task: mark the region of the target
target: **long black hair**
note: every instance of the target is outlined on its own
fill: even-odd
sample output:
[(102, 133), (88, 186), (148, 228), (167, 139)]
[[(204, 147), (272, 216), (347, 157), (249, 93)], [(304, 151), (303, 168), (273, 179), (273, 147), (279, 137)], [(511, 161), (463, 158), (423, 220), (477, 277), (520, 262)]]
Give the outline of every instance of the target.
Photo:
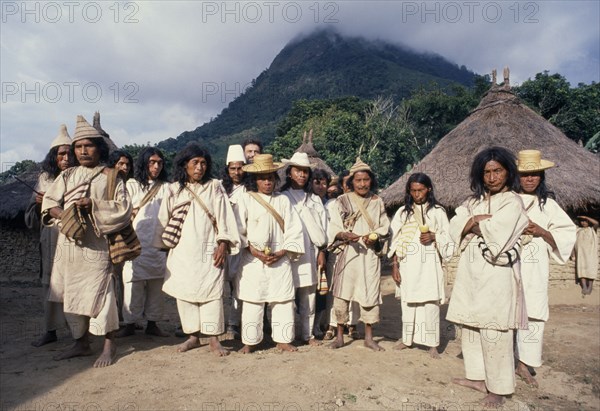
[[(372, 171), (368, 170), (362, 170), (360, 171), (364, 171), (370, 176), (371, 180), (370, 192), (372, 193), (376, 193), (378, 188), (378, 183), (376, 177)], [(350, 190), (350, 191), (354, 191), (353, 181), (354, 179), (355, 173), (348, 178), (348, 179), (346, 184)]]
[(429, 176), (424, 173), (413, 173), (409, 178), (406, 184), (405, 193), (405, 205), (406, 221), (408, 221), (409, 217), (413, 214), (414, 210), (414, 200), (410, 194), (411, 184), (414, 183), (418, 183), (423, 185), (429, 189), (426, 198), (427, 204), (426, 212), (432, 209), (436, 206), (439, 206), (439, 203), (435, 197), (434, 192), (433, 183)]
[(109, 155), (108, 162), (108, 167), (113, 168), (117, 165), (121, 157), (126, 157), (129, 161), (130, 166), (127, 175), (125, 175), (123, 180), (126, 181), (130, 178), (132, 178), (134, 174), (133, 173), (134, 164), (132, 156), (127, 152), (123, 150), (115, 150)]
[[(246, 175), (244, 181), (244, 185), (247, 191), (250, 192), (258, 192), (258, 188), (256, 182), (258, 174), (256, 173), (246, 173)], [(280, 180), (279, 176), (277, 172), (272, 172), (275, 176), (275, 187), (278, 187), (277, 186), (280, 181)]]
[[(229, 174), (229, 170), (228, 169), (229, 165), (226, 165), (222, 171), (222, 184), (227, 194), (231, 194), (233, 187), (234, 184), (232, 179)], [(244, 174), (242, 178), (241, 185), (245, 185), (246, 181), (248, 177), (248, 173), (243, 172), (245, 173)]]
[(337, 183), (339, 195), (344, 194), (345, 190), (344, 192), (343, 181), (344, 177), (348, 176), (350, 172), (348, 171), (350, 170), (343, 170), (339, 175), (338, 183)]
[[(540, 210), (544, 211), (543, 210), (548, 198), (556, 199), (554, 192), (548, 189), (545, 181), (546, 179), (544, 170), (530, 174), (538, 174), (539, 172), (540, 177), (540, 181), (538, 186), (535, 191), (535, 194), (538, 199)], [(522, 187), (520, 187), (519, 192), (523, 193)], [(521, 174), (529, 174), (525, 172)]]
[(188, 177), (186, 169), (187, 162), (196, 157), (201, 157), (205, 159), (207, 166), (206, 170), (200, 182), (204, 184), (212, 178), (212, 158), (208, 151), (195, 143), (190, 143), (175, 155), (174, 164), (173, 182), (179, 182), (180, 187), (179, 191), (182, 191), (185, 187)]
[[(57, 158), (59, 148), (63, 145), (57, 146), (51, 148), (41, 163), (41, 168), (43, 172), (47, 173), (50, 177), (55, 178), (59, 175), (62, 171), (58, 165)], [(74, 165), (74, 153), (72, 147), (67, 145), (69, 148), (68, 159), (70, 168)]]
[[(108, 165), (109, 160), (109, 156), (110, 150), (108, 145), (105, 140), (101, 136), (96, 138), (91, 138), (89, 139), (96, 147), (99, 151), (100, 157), (99, 163), (103, 165)], [(79, 166), (80, 164), (76, 156), (74, 154), (74, 165)], [(74, 149), (76, 141), (71, 144), (71, 151), (75, 152)]]
[(484, 184), (484, 170), (487, 163), (491, 161), (497, 161), (507, 172), (507, 177), (505, 185), (512, 191), (518, 192), (519, 188), (519, 178), (515, 155), (504, 147), (493, 146), (485, 149), (477, 154), (473, 161), (470, 172), (470, 187), (473, 193), (473, 198), (478, 199), (482, 197), (487, 191)]
[(134, 177), (141, 185), (144, 189), (149, 186), (149, 177), (148, 166), (150, 158), (155, 155), (159, 156), (163, 161), (163, 167), (156, 180), (166, 182), (168, 181), (168, 174), (166, 168), (165, 159), (163, 153), (158, 149), (154, 147), (145, 147), (138, 155), (135, 162), (134, 171)]
[(282, 192), (292, 187), (292, 183), (291, 172), (292, 167), (300, 168), (304, 168), (308, 169), (307, 183), (305, 185), (302, 189), (304, 192), (308, 193), (312, 192), (311, 188), (312, 186), (313, 172), (310, 167), (303, 167), (292, 165), (288, 165), (285, 172), (286, 178), (285, 182), (280, 190)]

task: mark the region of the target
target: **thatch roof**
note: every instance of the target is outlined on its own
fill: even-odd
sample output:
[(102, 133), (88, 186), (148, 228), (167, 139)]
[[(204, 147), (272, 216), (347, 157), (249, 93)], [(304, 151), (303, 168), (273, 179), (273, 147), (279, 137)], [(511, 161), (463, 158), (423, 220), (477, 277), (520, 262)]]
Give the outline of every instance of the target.
[[(22, 218), (25, 210), (32, 196), (32, 190), (28, 187), (11, 177), (8, 182), (0, 186), (0, 220), (13, 220), (17, 218)], [(18, 176), (17, 177), (34, 188), (37, 183), (37, 181), (40, 170), (39, 166), (31, 170)]]
[(100, 123), (100, 112), (96, 111), (93, 118), (93, 126), (104, 138), (109, 147), (109, 151), (112, 153), (113, 151), (118, 150), (118, 147), (110, 137), (110, 136), (102, 127)]
[(600, 185), (597, 180), (600, 175), (600, 159), (564, 135), (561, 131), (521, 102), (505, 84), (505, 87), (494, 86), (483, 98), (480, 103), (463, 122), (441, 139), (434, 149), (417, 164), (411, 171), (406, 173), (381, 193), (387, 209), (394, 209), (403, 204), (406, 181), (413, 172), (424, 172), (432, 178), (437, 199), (447, 207), (453, 209), (460, 205), (471, 193), (468, 175), (474, 156), (483, 149), (490, 146), (503, 146), (515, 153), (524, 149), (540, 149), (544, 158), (553, 161), (557, 166), (546, 171), (547, 185), (555, 193), (557, 202), (564, 208), (573, 212), (591, 211), (600, 209)]
[[(308, 156), (310, 164), (315, 164), (317, 168), (322, 169), (329, 173), (332, 178), (336, 176), (332, 169), (321, 159), (313, 144), (313, 130), (311, 129), (308, 134), (305, 131), (303, 137), (303, 142), (295, 152), (302, 153), (306, 153)], [(278, 171), (278, 174), (282, 183), (282, 185), (285, 180), (285, 173), (286, 167), (285, 167)]]

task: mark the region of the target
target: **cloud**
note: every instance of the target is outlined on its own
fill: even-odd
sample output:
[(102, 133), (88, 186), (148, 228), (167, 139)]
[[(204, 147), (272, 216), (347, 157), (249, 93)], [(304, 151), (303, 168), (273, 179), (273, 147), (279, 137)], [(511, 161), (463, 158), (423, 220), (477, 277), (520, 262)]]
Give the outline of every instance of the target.
[(101, 110), (104, 126), (118, 144), (157, 142), (195, 128), (214, 117), (264, 70), (287, 43), (299, 35), (324, 27), (333, 28), (344, 34), (384, 40), (419, 50), (433, 52), (482, 74), (510, 65), (512, 83), (521, 82), (543, 70), (564, 74), (573, 83), (599, 81), (599, 3), (590, 1), (514, 2), (423, 2), (403, 1), (259, 2), (190, 2), (29, 2), (3, 1), (0, 27), (2, 99), (0, 132), (2, 161), (27, 158), (41, 160), (60, 123), (67, 123), (72, 134), (77, 113), (91, 120), (94, 111)]

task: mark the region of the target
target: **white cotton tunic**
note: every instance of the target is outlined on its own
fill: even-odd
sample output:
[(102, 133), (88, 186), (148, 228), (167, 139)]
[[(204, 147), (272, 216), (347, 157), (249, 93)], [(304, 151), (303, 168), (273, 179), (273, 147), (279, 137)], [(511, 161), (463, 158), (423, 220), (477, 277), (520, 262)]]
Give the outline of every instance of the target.
[[(294, 284), (296, 288), (311, 286), (316, 286), (318, 279), (317, 261), (318, 247), (313, 244), (306, 228), (306, 222), (302, 220), (305, 253), (299, 257), (297, 261), (292, 262), (292, 269), (294, 276)], [(316, 194), (306, 193), (304, 190), (291, 188), (282, 192), (283, 195), (287, 196), (295, 210), (300, 215), (302, 208), (307, 207), (315, 210), (315, 215), (318, 215), (319, 219), (317, 223), (321, 224), (322, 228), (325, 232), (327, 224), (327, 217), (325, 209), (320, 198)]]
[[(257, 303), (284, 302), (294, 299), (295, 292), (290, 258), (294, 259), (305, 252), (302, 225), (300, 218), (287, 197), (276, 192), (271, 196), (258, 194), (275, 209), (284, 220), (284, 232), (271, 214), (247, 192), (238, 201), (238, 223), (241, 240), (242, 256), (242, 265), (240, 273), (237, 279), (237, 297), (241, 300)], [(286, 255), (270, 266), (265, 265), (257, 258), (253, 257), (247, 247), (250, 244), (260, 250), (269, 245), (272, 254), (282, 250), (287, 250)]]
[(530, 318), (547, 321), (549, 317), (548, 296), (548, 291), (550, 255), (558, 263), (565, 264), (571, 255), (576, 239), (576, 226), (569, 217), (553, 199), (548, 198), (542, 210), (540, 208), (537, 196), (525, 194), (520, 194), (530, 220), (551, 233), (557, 246), (557, 250), (552, 250), (551, 246), (540, 237), (535, 237), (528, 243), (524, 245), (521, 257), (521, 272), (528, 315)]
[[(430, 231), (435, 233), (436, 241), (428, 246), (420, 243), (421, 232), (417, 228), (411, 241), (414, 246), (409, 248), (405, 258), (399, 261), (399, 268), (402, 280), (401, 286), (397, 287), (401, 298), (405, 303), (441, 302), (445, 299), (444, 282), (444, 274), (442, 266), (442, 259), (447, 260), (452, 256), (453, 247), (448, 247), (451, 241), (449, 233), (449, 222), (445, 210), (439, 205), (425, 212), (425, 224), (429, 226)], [(396, 212), (391, 222), (392, 239), (389, 256), (393, 256), (398, 248), (403, 226), (407, 223), (406, 218), (405, 205)], [(408, 221), (417, 221), (413, 212)], [(417, 207), (416, 212), (421, 212)]]
[[(40, 217), (40, 211), (38, 205), (35, 201), (36, 193), (34, 192), (25, 213), (25, 222), (27, 227), (31, 229), (35, 229), (39, 230), (40, 237), (41, 281), (43, 285), (49, 285), (59, 231), (58, 220), (54, 219), (48, 219), (47, 224), (41, 224)], [(54, 180), (48, 173), (42, 172), (38, 178), (38, 181), (35, 187), (36, 191), (44, 193), (48, 191)]]
[[(49, 300), (53, 302), (64, 302), (64, 312), (92, 317), (96, 317), (102, 309), (113, 272), (113, 265), (110, 258), (106, 235), (121, 230), (129, 224), (132, 209), (130, 199), (124, 184), (119, 180), (115, 193), (115, 200), (106, 200), (107, 174), (101, 173), (92, 180), (88, 196), (92, 201), (91, 213), (86, 218), (88, 225), (82, 240), (77, 243), (59, 233), (56, 254), (51, 279)], [(67, 209), (76, 199), (64, 204), (64, 194), (87, 181), (103, 167), (90, 168), (78, 166), (69, 169), (60, 174), (46, 192), (42, 205), (43, 223), (50, 222), (49, 209), (56, 207)]]
[[(478, 328), (505, 330), (518, 328), (517, 304), (518, 292), (518, 283), (520, 275), (518, 262), (511, 267), (492, 265), (484, 259), (478, 246), (478, 238), (474, 235), (460, 255), (455, 284), (453, 289), (446, 320)], [(450, 222), (450, 234), (456, 245), (460, 244), (462, 231), (472, 215), (492, 214), (491, 218), (484, 220), (479, 223), (483, 238), (495, 256), (510, 249), (515, 245), (528, 223), (528, 219), (521, 199), (518, 194), (511, 191), (492, 195), (488, 210), (488, 200), (483, 198), (476, 200), (468, 200), (456, 209), (456, 215)]]
[[(136, 258), (132, 261), (125, 262), (123, 269), (123, 282), (141, 281), (164, 278), (166, 266), (166, 253), (153, 245), (154, 234), (159, 224), (158, 215), (163, 199), (167, 196), (169, 191), (167, 183), (163, 183), (151, 200), (146, 203), (141, 209), (139, 209), (133, 222), (133, 227), (137, 235), (142, 247), (141, 255)], [(129, 179), (126, 184), (127, 189), (130, 195), (133, 209), (139, 208), (140, 203), (144, 197), (154, 186), (157, 182), (153, 180), (149, 181), (149, 185), (145, 188), (135, 179)]]
[[(342, 273), (337, 277), (334, 273), (333, 286), (333, 295), (344, 300), (357, 302), (361, 307), (372, 307), (382, 303), (380, 288), (381, 265), (380, 259), (372, 248), (366, 246), (361, 238), (358, 242), (350, 243), (337, 256), (334, 271)], [(372, 231), (363, 215), (357, 219), (352, 232), (362, 237), (373, 231), (381, 237), (387, 236), (390, 228), (390, 222), (385, 212), (384, 204), (381, 198), (373, 194), (366, 208), (375, 226)], [(340, 202), (342, 197), (352, 194), (348, 193), (338, 197), (331, 209), (331, 219), (328, 228), (328, 236), (329, 245), (333, 244), (338, 233), (347, 231), (344, 227)], [(352, 212), (359, 211), (353, 207)]]
[(203, 184), (186, 183), (186, 187), (194, 191), (202, 200), (212, 215), (216, 218), (218, 229), (217, 235), (207, 214), (194, 197), (187, 189), (180, 190), (180, 184), (176, 182), (169, 185), (167, 196), (163, 199), (158, 216), (159, 223), (154, 236), (154, 244), (162, 248), (166, 248), (162, 243), (161, 236), (168, 222), (173, 209), (182, 203), (190, 202), (190, 208), (183, 224), (179, 243), (173, 248), (169, 250), (163, 291), (177, 299), (193, 303), (204, 303), (219, 299), (223, 296), (224, 273), (222, 268), (213, 267), (213, 256), (218, 246), (217, 241), (228, 241), (231, 245), (231, 254), (238, 254), (239, 236), (235, 218), (227, 196), (218, 180), (212, 179)]
[[(226, 280), (233, 281), (238, 274), (241, 266), (241, 261), (242, 253), (240, 252), (235, 255), (229, 255), (227, 258), (227, 263), (225, 268), (226, 274)], [(233, 185), (232, 192), (228, 194), (228, 198), (237, 221), (238, 212), (238, 208), (237, 204), (240, 198), (246, 191), (245, 185)]]

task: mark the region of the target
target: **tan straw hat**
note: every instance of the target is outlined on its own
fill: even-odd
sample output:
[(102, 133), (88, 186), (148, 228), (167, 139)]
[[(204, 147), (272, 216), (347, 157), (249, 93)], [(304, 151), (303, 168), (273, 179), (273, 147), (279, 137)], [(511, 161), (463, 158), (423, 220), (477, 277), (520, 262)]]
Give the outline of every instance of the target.
[(297, 152), (289, 159), (282, 159), (282, 162), (286, 165), (290, 166), (294, 166), (304, 168), (311, 168), (311, 169), (315, 167), (315, 165), (310, 163), (307, 153), (301, 152)]
[(67, 131), (67, 127), (65, 124), (61, 124), (59, 128), (59, 132), (57, 136), (52, 142), (50, 148), (51, 149), (55, 147), (61, 146), (64, 145), (71, 145), (72, 141)]
[(275, 172), (285, 166), (283, 163), (277, 162), (273, 162), (273, 156), (270, 154), (256, 154), (253, 159), (253, 163), (245, 165), (241, 168), (244, 172), (256, 174), (262, 174)]
[(88, 123), (82, 115), (77, 115), (77, 122), (74, 137), (72, 141), (73, 143), (79, 140), (85, 139), (89, 139), (104, 138), (102, 134), (95, 128)]
[(361, 160), (360, 157), (357, 157), (355, 164), (350, 168), (349, 172), (349, 176), (353, 176), (356, 172), (361, 171), (372, 171), (369, 165), (368, 165)]
[(541, 151), (537, 150), (523, 150), (519, 152), (517, 158), (518, 171), (523, 173), (542, 171), (554, 167), (555, 163), (541, 158)]

